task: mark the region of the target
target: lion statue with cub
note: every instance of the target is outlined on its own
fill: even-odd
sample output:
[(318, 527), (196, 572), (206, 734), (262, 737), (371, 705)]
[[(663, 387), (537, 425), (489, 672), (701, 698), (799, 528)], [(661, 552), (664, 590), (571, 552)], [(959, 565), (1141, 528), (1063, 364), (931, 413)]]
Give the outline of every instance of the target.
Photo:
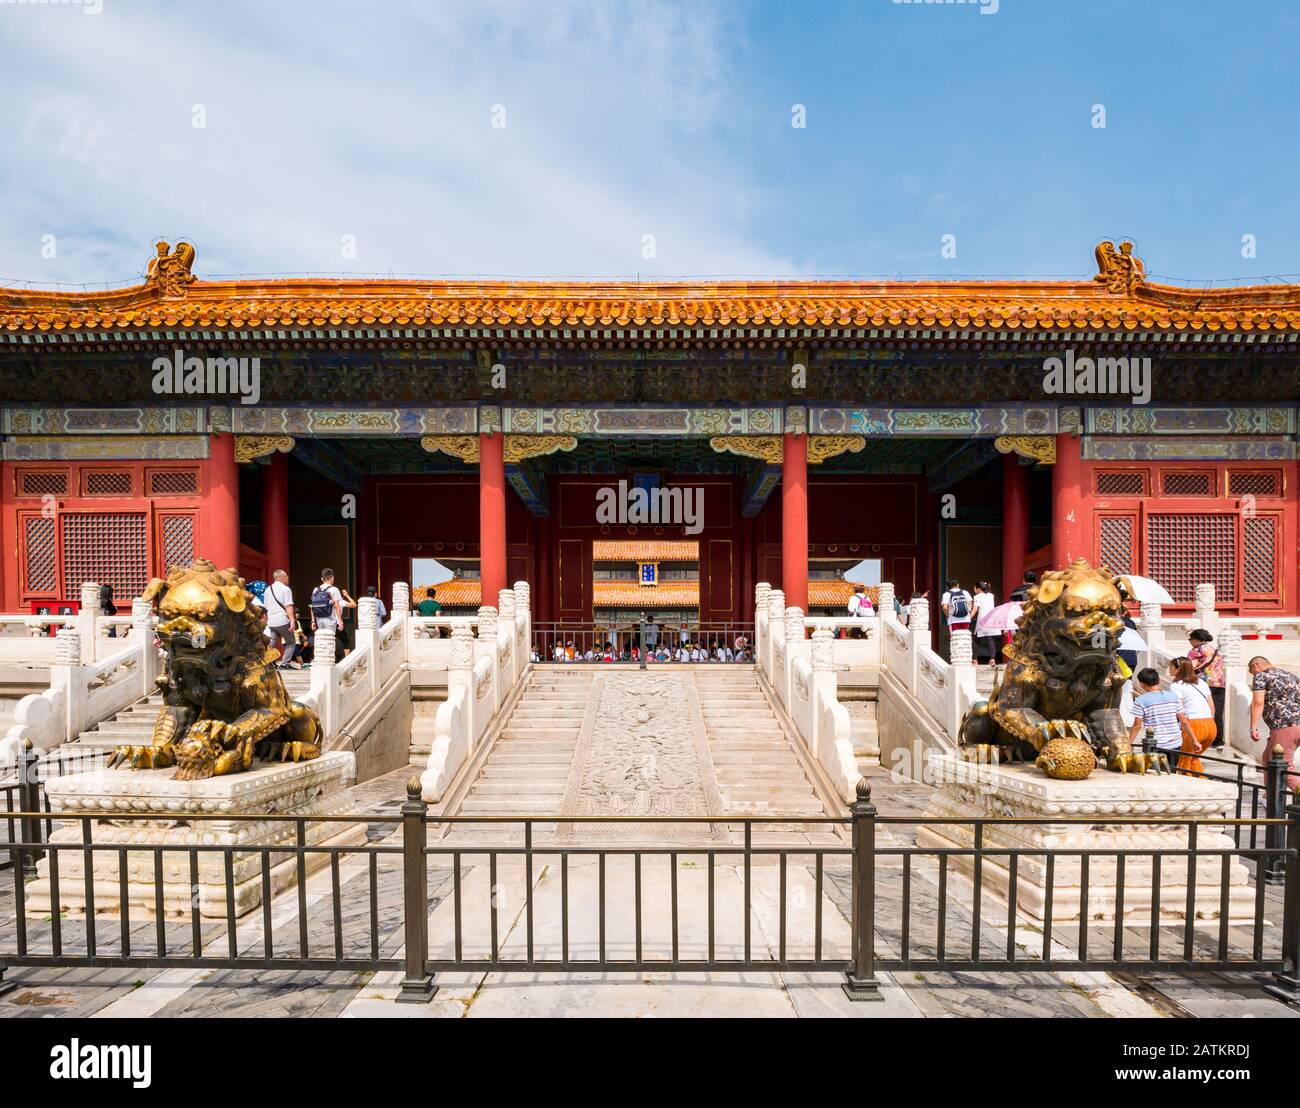
[(117, 746), (107, 764), (147, 770), (176, 766), (175, 780), (195, 780), (247, 770), (255, 758), (301, 761), (319, 757), (322, 747), (319, 720), (310, 709), (289, 699), (274, 662), (280, 657), (263, 636), (265, 615), (234, 569), (219, 571), (211, 561), (196, 560), (187, 568), (171, 566), (165, 580), (153, 578), (142, 596), (159, 604), (159, 620), (156, 631), (166, 655), (166, 668), (157, 680), (164, 703), (148, 745)]
[(1079, 559), (1063, 570), (1046, 573), (1028, 595), (1013, 643), (1005, 649), (1006, 669), (988, 701), (975, 704), (961, 722), (959, 745), (977, 760), (1029, 757), (1051, 778), (1077, 780), (1089, 776), (1100, 757), (1109, 770), (1127, 773), (1168, 772), (1165, 756), (1133, 751), (1119, 709), (1125, 679), (1116, 664), (1124, 601), (1133, 591), (1126, 580)]

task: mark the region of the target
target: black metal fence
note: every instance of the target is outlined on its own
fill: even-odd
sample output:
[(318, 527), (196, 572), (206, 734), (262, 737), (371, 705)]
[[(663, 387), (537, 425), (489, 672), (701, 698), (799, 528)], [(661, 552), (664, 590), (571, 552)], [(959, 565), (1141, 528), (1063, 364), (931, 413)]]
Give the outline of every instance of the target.
[[(1275, 746), (1267, 762), (1254, 763), (1207, 754), (1197, 756), (1202, 763), (1209, 763), (1209, 768), (1199, 772), (1178, 768), (1178, 774), (1204, 780), (1232, 784), (1237, 792), (1232, 815), (1239, 821), (1231, 830), (1237, 846), (1254, 853), (1262, 847), (1271, 847), (1273, 852), (1263, 858), (1264, 879), (1270, 884), (1281, 884), (1285, 876), (1284, 858), (1276, 852), (1284, 843), (1285, 830), (1283, 823), (1292, 792), (1287, 777), (1293, 772), (1280, 746)], [(1265, 818), (1273, 823), (1261, 823)]]
[(652, 664), (659, 662), (689, 662), (708, 663), (753, 661), (754, 635), (753, 622), (695, 621), (647, 624), (633, 623), (534, 622), (532, 626), (532, 650), (538, 662)]
[[(848, 817), (663, 817), (659, 818), (431, 816), (415, 787), (396, 816), (276, 817), (280, 838), (262, 845), (168, 844), (120, 833), (123, 826), (157, 819), (157, 814), (51, 814), (41, 807), (10, 809), (16, 832), (5, 849), (15, 859), (0, 908), (0, 992), (4, 969), (17, 966), (194, 967), (301, 970), (402, 970), (401, 1000), (426, 1000), (436, 991), (435, 974), (454, 972), (693, 971), (810, 971), (840, 974), (852, 999), (877, 999), (880, 971), (1232, 971), (1275, 974), (1270, 992), (1300, 1001), (1300, 805), (1289, 805), (1282, 818), (1144, 821), (1182, 832), (1181, 846), (1020, 847), (1003, 830), (1041, 822), (1055, 829), (1099, 827), (1099, 819), (921, 819), (877, 814), (864, 781)], [(367, 840), (337, 844), (337, 831), (364, 822)], [(1254, 827), (1263, 833), (1255, 846), (1231, 838), (1234, 829)], [(1163, 892), (1170, 883), (1186, 892), (1173, 910)], [(1280, 864), (1283, 889), (1258, 878)], [(1032, 879), (1044, 899), (1036, 905), (1021, 895)], [(192, 823), (240, 817), (186, 815)], [(947, 837), (916, 838), (941, 826)], [(830, 832), (847, 825), (848, 841)]]

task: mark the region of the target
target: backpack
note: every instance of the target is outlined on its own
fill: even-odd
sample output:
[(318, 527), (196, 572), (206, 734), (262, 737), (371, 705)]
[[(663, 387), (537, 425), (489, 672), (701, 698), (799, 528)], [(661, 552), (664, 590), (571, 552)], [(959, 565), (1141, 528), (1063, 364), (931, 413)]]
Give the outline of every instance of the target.
[(333, 614), (333, 601), (326, 586), (320, 585), (315, 588), (310, 599), (310, 606), (312, 613), (317, 619), (330, 618)]
[(951, 594), (949, 602), (949, 616), (951, 622), (959, 622), (970, 621), (970, 600), (969, 595), (963, 589)]

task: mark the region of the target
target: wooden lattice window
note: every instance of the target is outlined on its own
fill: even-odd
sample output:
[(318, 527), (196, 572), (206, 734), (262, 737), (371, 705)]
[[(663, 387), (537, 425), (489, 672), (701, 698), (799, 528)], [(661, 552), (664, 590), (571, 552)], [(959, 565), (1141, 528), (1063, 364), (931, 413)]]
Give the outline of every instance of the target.
[(144, 513), (118, 512), (64, 513), (61, 518), (63, 596), (78, 597), (82, 583), (89, 581), (112, 585), (118, 601), (140, 595), (148, 579), (148, 532), (147, 517)]
[(1116, 574), (1127, 574), (1135, 571), (1134, 531), (1135, 519), (1131, 516), (1113, 516), (1099, 519), (1099, 538), (1098, 542), (1100, 563)]
[(1147, 517), (1147, 574), (1163, 585), (1179, 604), (1193, 603), (1196, 584), (1214, 583), (1217, 598), (1226, 602), (1236, 602), (1237, 515), (1225, 513), (1153, 513)]
[(1148, 491), (1147, 474), (1141, 470), (1108, 471), (1102, 470), (1095, 474), (1095, 486), (1097, 495), (1118, 496), (1146, 496)]
[(1229, 473), (1229, 495), (1235, 497), (1250, 496), (1275, 498), (1283, 495), (1282, 475), (1278, 470), (1270, 471), (1241, 471)]
[(69, 475), (67, 470), (21, 470), (17, 473), (16, 494), (21, 497), (60, 496), (67, 495), (69, 490)]
[(1276, 552), (1279, 518), (1273, 515), (1247, 516), (1243, 521), (1243, 591), (1249, 595), (1274, 595), (1277, 590), (1277, 559)]
[(54, 594), (56, 582), (55, 521), (52, 516), (31, 515), (23, 518), (23, 534), (25, 577), (25, 591), (29, 593)]
[(1171, 497), (1210, 497), (1216, 494), (1216, 473), (1211, 471), (1169, 470), (1163, 472), (1161, 488), (1163, 495)]
[(162, 558), (164, 568), (172, 566), (189, 566), (193, 560), (194, 552), (194, 517), (190, 515), (169, 515), (162, 518)]
[(83, 496), (92, 497), (131, 496), (133, 487), (132, 471), (128, 470), (86, 470), (82, 472), (81, 489)]
[(147, 477), (147, 495), (155, 497), (194, 494), (198, 492), (198, 472), (194, 469), (149, 470)]

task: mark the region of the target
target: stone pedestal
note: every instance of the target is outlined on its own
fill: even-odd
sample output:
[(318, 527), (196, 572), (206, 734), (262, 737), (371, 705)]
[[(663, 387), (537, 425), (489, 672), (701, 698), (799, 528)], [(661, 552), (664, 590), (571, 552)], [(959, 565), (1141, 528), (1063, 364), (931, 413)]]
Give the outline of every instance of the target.
[[(172, 780), (173, 768), (138, 771), (106, 769), (52, 779), (44, 784), (52, 812), (85, 813), (91, 821), (93, 842), (114, 845), (161, 844), (178, 849), (162, 853), (163, 912), (166, 917), (188, 917), (194, 904), (204, 918), (226, 917), (226, 855), (219, 851), (197, 851), (198, 884), (192, 885), (188, 846), (294, 845), (297, 825), (275, 817), (344, 815), (356, 811), (349, 787), (355, 778), (355, 756), (350, 752), (332, 752), (299, 764), (257, 763), (247, 772), (195, 781)], [(132, 919), (153, 919), (156, 914), (156, 851), (127, 851), (127, 897)], [(261, 905), (263, 854), (235, 848), (233, 855), (233, 898), (237, 917)], [(58, 851), (58, 909), (83, 914), (87, 906), (84, 851)], [(94, 855), (94, 914), (119, 915), (121, 890), (118, 850), (95, 850)], [(366, 823), (305, 823), (305, 841), (308, 846), (352, 846), (366, 842)], [(296, 883), (298, 870), (295, 854), (269, 854), (271, 894)], [(38, 879), (28, 887), (29, 911), (52, 911), (48, 857), (38, 864)], [(51, 842), (83, 843), (81, 821), (56, 827)], [(308, 852), (304, 869), (309, 873), (328, 864), (329, 854)], [(265, 816), (261, 819), (188, 819), (195, 815)]]
[[(1084, 781), (1054, 781), (1029, 765), (982, 765), (945, 754), (933, 756), (927, 768), (936, 787), (925, 814), (925, 818), (1031, 818), (1036, 820), (1095, 816), (1107, 822), (1070, 824), (1047, 822), (983, 826), (985, 848), (1124, 850), (1126, 854), (1124, 872), (1124, 920), (1136, 924), (1151, 922), (1153, 861), (1144, 851), (1186, 848), (1188, 835), (1184, 826), (1109, 821), (1135, 819), (1231, 817), (1236, 795), (1233, 785), (1175, 775), (1121, 775), (1100, 768)], [(1052, 923), (1079, 920), (1081, 897), (1081, 856), (1057, 855), (1052, 883)], [(1117, 857), (1093, 855), (1089, 862), (1087, 911), (1090, 919), (1115, 920), (1117, 901)], [(1161, 857), (1159, 888), (1159, 917), (1169, 922), (1187, 917), (1188, 863), (1184, 857)], [(1020, 855), (1015, 894), (1021, 912), (1042, 921), (1047, 901), (1046, 862), (1044, 855)], [(1220, 918), (1222, 859), (1212, 854), (1199, 857), (1196, 869), (1195, 916), (1201, 919)], [(1245, 865), (1235, 855), (1229, 863), (1229, 919), (1254, 920), (1254, 894)], [(973, 824), (921, 826), (917, 838), (918, 847), (972, 848), (976, 834)], [(1009, 886), (1009, 855), (985, 856), (981, 869), (984, 888), (1006, 898)], [(1198, 851), (1231, 851), (1237, 848), (1226, 827), (1198, 827)], [(973, 855), (950, 855), (949, 868), (969, 876), (973, 870)]]

